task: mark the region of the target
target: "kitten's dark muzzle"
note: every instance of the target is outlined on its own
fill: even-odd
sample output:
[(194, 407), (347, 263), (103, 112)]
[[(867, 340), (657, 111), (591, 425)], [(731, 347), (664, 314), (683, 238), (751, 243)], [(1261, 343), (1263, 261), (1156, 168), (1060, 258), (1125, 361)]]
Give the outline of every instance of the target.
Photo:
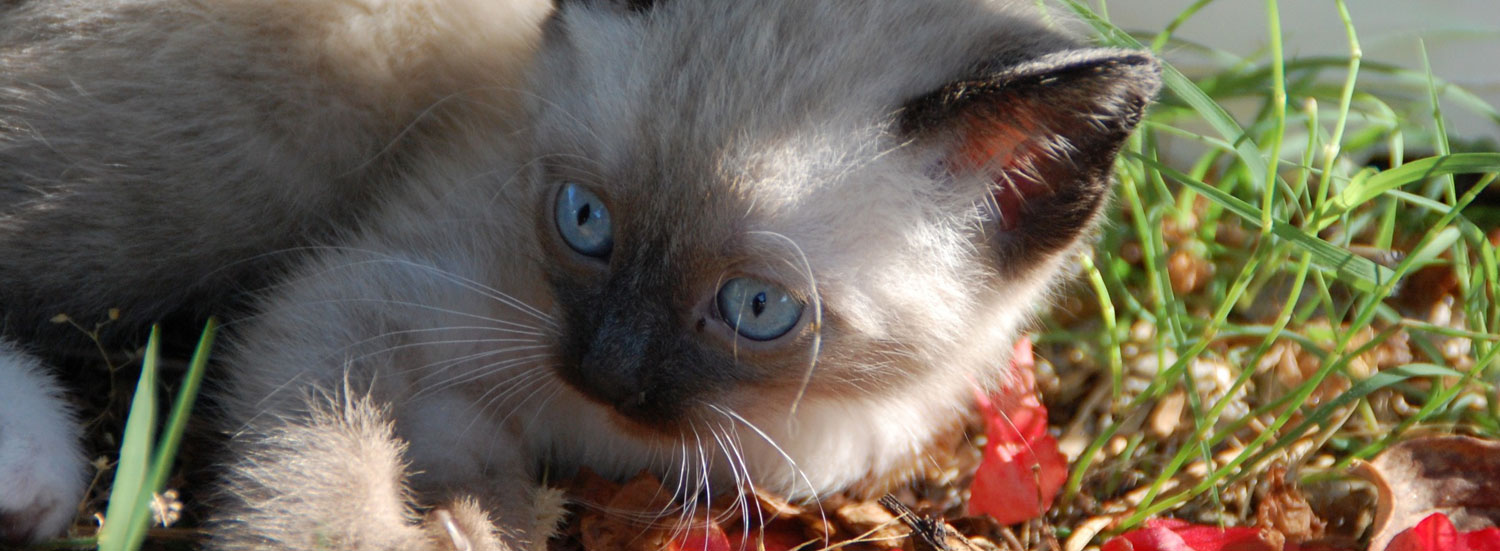
[(682, 296), (687, 285), (662, 265), (664, 256), (651, 252), (660, 248), (628, 254), (624, 249), (615, 250), (616, 255), (626, 255), (630, 260), (614, 260), (621, 266), (604, 281), (589, 281), (587, 286), (579, 285), (572, 279), (560, 277), (554, 282), (565, 316), (564, 336), (557, 370), (562, 379), (590, 399), (612, 409), (622, 420), (674, 438), (684, 429), (684, 418), (703, 404), (712, 402), (717, 394), (736, 388), (735, 365), (697, 332), (691, 306), (696, 295)]
[[(609, 352), (600, 352), (609, 348), (591, 347), (581, 360), (577, 380), (572, 382), (576, 388), (592, 398), (613, 408), (622, 415), (633, 418), (647, 415), (650, 394), (641, 381), (639, 361), (626, 357), (621, 357)], [(633, 358), (640, 358), (637, 353)]]
[(690, 394), (682, 363), (682, 344), (667, 329), (673, 325), (636, 307), (617, 308), (597, 312), (576, 329), (581, 333), (575, 341), (575, 360), (560, 367), (564, 380), (591, 399), (611, 408), (618, 414), (639, 424), (664, 430), (675, 430), (675, 421), (681, 417)]
[(583, 356), (573, 377), (564, 377), (570, 384), (588, 397), (612, 409), (617, 414), (637, 424), (659, 430), (675, 433), (676, 422), (683, 413), (685, 400), (680, 389), (653, 374), (661, 368), (659, 360), (645, 354), (624, 356), (607, 351), (613, 347), (593, 348)]

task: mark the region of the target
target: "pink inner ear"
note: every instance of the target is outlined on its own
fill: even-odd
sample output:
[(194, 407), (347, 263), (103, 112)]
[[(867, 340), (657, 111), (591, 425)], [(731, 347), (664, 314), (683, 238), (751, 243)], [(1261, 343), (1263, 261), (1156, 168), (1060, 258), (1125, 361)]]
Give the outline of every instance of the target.
[(1038, 101), (1016, 98), (998, 112), (970, 115), (963, 137), (954, 154), (957, 161), (953, 165), (963, 170), (983, 173), (991, 177), (994, 183), (993, 192), (1002, 229), (1012, 230), (1020, 226), (1025, 205), (1029, 200), (1053, 193), (1046, 178), (1050, 170), (1043, 164), (1055, 160), (1045, 145), (1054, 139), (1042, 119), (1047, 108)]

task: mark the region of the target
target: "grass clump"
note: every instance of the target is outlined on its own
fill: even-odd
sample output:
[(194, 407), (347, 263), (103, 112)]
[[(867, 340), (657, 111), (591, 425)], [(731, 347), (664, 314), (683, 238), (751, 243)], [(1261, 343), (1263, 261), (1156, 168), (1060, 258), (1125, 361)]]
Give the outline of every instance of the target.
[[(1038, 334), (1043, 357), (1050, 360), (1049, 402), (1075, 465), (1053, 520), (1063, 531), (1092, 517), (1111, 516), (1115, 532), (1137, 527), (1148, 518), (1167, 515), (1226, 525), (1254, 524), (1256, 497), (1273, 476), (1300, 484), (1308, 500), (1351, 528), (1341, 536), (1356, 538), (1368, 522), (1368, 497), (1344, 469), (1416, 431), (1458, 433), (1493, 438), (1500, 434), (1500, 410), (1493, 389), (1500, 297), (1495, 196), (1487, 191), (1500, 167), (1495, 147), (1456, 146), (1446, 134), (1442, 104), (1459, 104), (1476, 115), (1500, 122), (1491, 106), (1429, 74), (1364, 62), (1351, 12), (1341, 0), (1329, 5), (1344, 21), (1349, 47), (1347, 58), (1284, 59), (1276, 1), (1266, 2), (1269, 49), (1262, 58), (1245, 59), (1178, 41), (1171, 32), (1209, 1), (1200, 1), (1159, 34), (1138, 39), (1075, 0), (1061, 0), (1064, 8), (1096, 29), (1102, 42), (1121, 47), (1210, 52), (1220, 70), (1194, 81), (1170, 66), (1163, 75), (1166, 91), (1118, 164), (1118, 210), (1091, 258), (1082, 260), (1083, 281)], [(1225, 102), (1255, 103), (1249, 117), (1230, 117)], [(1362, 84), (1368, 73), (1387, 75), (1379, 87)]]

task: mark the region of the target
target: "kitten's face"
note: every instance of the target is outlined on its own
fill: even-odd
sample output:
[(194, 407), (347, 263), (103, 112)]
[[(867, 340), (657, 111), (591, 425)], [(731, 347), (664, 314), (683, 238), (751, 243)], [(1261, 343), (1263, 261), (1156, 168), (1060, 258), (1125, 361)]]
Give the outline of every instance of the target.
[[(531, 177), (537, 185), (537, 229), (549, 256), (549, 276), (564, 327), (557, 373), (575, 391), (581, 429), (618, 454), (648, 456), (693, 440), (744, 458), (741, 466), (703, 467), (725, 481), (746, 470), (759, 485), (795, 495), (826, 492), (900, 471), (936, 431), (947, 428), (967, 404), (968, 387), (1001, 381), (1013, 339), (1102, 203), (1109, 159), (1156, 86), (1150, 58), (1115, 52), (1043, 57), (1070, 47), (1062, 36), (976, 0), (833, 2), (667, 0), (652, 6), (597, 1), (566, 5), (548, 28), (537, 89), (550, 91), (537, 105)], [(554, 448), (590, 447), (578, 438), (545, 437)], [(1114, 82), (1147, 79), (1138, 86)]]

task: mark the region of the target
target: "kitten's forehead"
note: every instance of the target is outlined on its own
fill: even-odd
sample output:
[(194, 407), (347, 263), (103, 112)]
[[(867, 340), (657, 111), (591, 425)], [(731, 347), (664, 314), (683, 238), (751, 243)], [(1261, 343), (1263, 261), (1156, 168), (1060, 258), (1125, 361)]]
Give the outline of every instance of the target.
[(640, 157), (644, 147), (675, 158), (711, 159), (737, 143), (773, 140), (808, 131), (810, 126), (858, 126), (890, 115), (904, 103), (986, 63), (1067, 47), (1067, 39), (999, 3), (976, 0), (904, 0), (896, 3), (861, 0), (803, 0), (795, 3), (763, 0), (665, 0), (646, 12), (630, 14), (585, 3), (566, 6), (551, 38), (568, 42), (568, 48), (553, 48), (551, 63), (542, 77), (562, 75), (562, 79), (541, 88), (557, 94), (548, 99), (577, 118), (583, 133), (565, 139), (607, 141), (599, 155)]
[[(840, 214), (879, 215), (882, 211), (849, 203), (885, 201), (888, 209), (914, 208), (901, 204), (913, 190), (882, 194), (880, 178), (868, 170), (885, 150), (901, 145), (881, 131), (903, 104), (985, 64), (1069, 46), (1067, 39), (999, 3), (976, 0), (802, 0), (794, 3), (765, 0), (666, 0), (636, 14), (602, 2), (569, 3), (552, 26), (541, 78), (554, 80), (539, 88), (552, 91), (540, 130), (543, 149), (581, 156), (599, 173), (596, 185), (617, 190), (620, 198), (635, 197), (628, 209), (652, 217), (709, 216), (739, 220), (762, 214), (787, 217), (775, 223), (777, 231), (796, 232), (799, 225), (815, 226), (807, 236), (790, 236), (802, 243)], [(850, 194), (849, 186), (870, 188)]]

